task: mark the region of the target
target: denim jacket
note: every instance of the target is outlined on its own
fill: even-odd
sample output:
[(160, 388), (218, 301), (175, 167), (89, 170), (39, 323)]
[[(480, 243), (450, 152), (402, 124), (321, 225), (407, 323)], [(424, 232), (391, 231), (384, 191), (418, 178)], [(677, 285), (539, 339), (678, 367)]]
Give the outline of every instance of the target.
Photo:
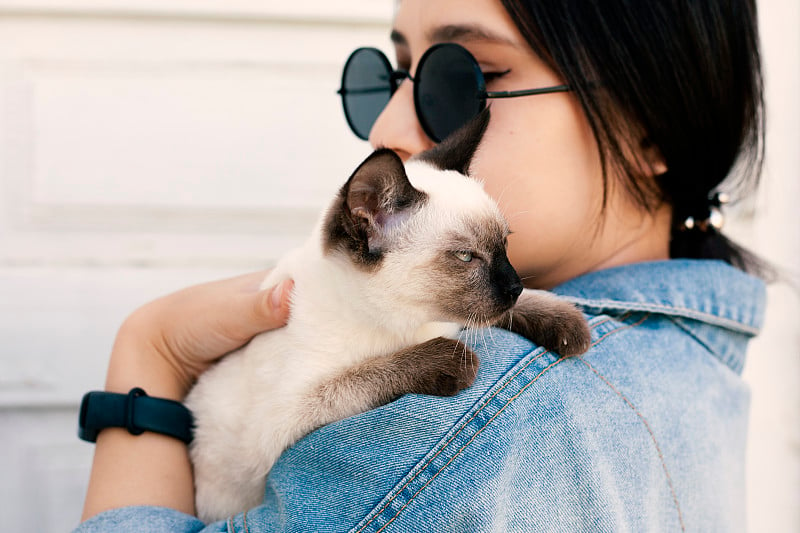
[(285, 452), (269, 474), (263, 506), (207, 527), (194, 517), (158, 507), (132, 507), (108, 511), (80, 525), (76, 531), (197, 532), (460, 532), (741, 531), (744, 527), (744, 458), (750, 392), (741, 377), (748, 340), (757, 333), (763, 318), (765, 291), (762, 282), (718, 261), (672, 260), (637, 264), (587, 274), (562, 285), (553, 291), (583, 307), (591, 326), (593, 343), (582, 357), (560, 358), (518, 336), (498, 329), (484, 330), (469, 340), (482, 361), (475, 385), (451, 398), (408, 395), (380, 408), (328, 425), (305, 437)]

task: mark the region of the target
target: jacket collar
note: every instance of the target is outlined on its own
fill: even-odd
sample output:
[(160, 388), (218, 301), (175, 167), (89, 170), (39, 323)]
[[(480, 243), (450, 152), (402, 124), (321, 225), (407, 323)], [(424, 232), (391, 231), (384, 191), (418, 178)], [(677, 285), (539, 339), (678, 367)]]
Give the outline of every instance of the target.
[[(668, 316), (709, 340), (709, 348), (727, 364), (739, 372), (743, 366), (745, 342), (758, 333), (763, 323), (766, 295), (764, 282), (721, 261), (676, 259), (665, 261), (637, 263), (589, 273), (558, 286), (553, 291), (578, 305), (590, 314), (608, 313), (613, 314), (629, 311), (643, 311)], [(734, 335), (719, 335), (721, 329)]]

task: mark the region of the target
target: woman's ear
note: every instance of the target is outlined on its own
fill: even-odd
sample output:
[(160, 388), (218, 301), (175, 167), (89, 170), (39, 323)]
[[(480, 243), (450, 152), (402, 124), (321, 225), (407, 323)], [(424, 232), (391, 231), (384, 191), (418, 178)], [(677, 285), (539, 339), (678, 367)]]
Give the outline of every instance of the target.
[(640, 159), (644, 164), (644, 168), (639, 169), (644, 173), (652, 177), (659, 176), (665, 174), (668, 170), (666, 162), (659, 148), (651, 141), (647, 138), (643, 138), (640, 144)]

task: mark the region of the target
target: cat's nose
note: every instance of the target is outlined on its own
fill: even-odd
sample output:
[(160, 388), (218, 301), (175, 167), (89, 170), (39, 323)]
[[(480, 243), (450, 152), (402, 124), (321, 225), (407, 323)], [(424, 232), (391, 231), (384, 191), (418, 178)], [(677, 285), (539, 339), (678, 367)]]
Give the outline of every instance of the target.
[(495, 257), (493, 264), (494, 270), (494, 278), (497, 294), (504, 305), (513, 305), (523, 290), (523, 283), (505, 255)]
[(507, 287), (507, 294), (511, 299), (515, 301), (519, 297), (523, 290), (523, 286), (520, 279), (516, 278), (518, 279), (514, 281)]

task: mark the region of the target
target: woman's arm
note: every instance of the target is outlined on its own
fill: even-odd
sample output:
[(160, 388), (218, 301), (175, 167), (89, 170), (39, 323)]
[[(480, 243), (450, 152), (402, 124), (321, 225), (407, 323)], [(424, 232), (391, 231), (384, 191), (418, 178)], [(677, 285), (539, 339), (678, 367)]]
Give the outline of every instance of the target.
[[(261, 291), (258, 287), (266, 274), (261, 272), (191, 287), (156, 300), (135, 311), (120, 328), (113, 348), (106, 381), (106, 391), (126, 393), (132, 388), (141, 387), (151, 396), (181, 401), (197, 377), (217, 359), (241, 346), (258, 333), (285, 325), (289, 312), (290, 280), (274, 288)], [(134, 505), (158, 505), (194, 515), (193, 478), (186, 445), (178, 440), (148, 431), (135, 437), (123, 429), (107, 428), (98, 436), (90, 480), (83, 512), (83, 521), (110, 508)]]

